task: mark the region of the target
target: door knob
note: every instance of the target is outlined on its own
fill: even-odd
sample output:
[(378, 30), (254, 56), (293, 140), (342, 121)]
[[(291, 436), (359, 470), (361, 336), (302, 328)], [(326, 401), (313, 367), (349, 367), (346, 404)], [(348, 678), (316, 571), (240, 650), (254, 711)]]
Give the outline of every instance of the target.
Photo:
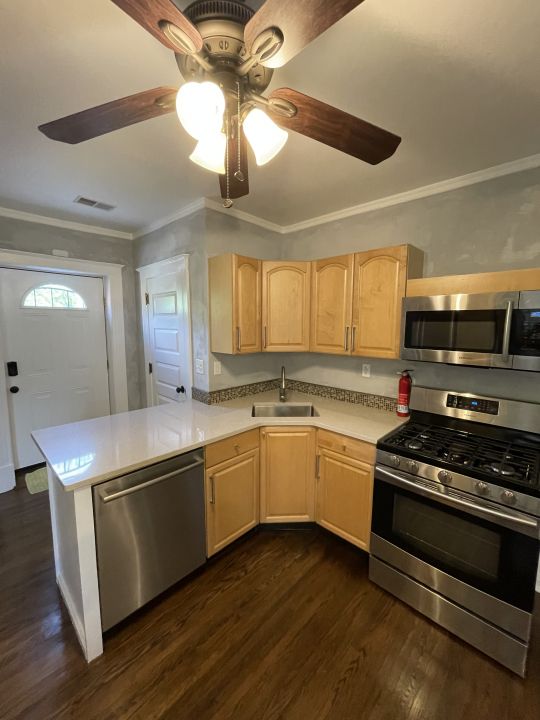
[(13, 394), (15, 394), (19, 392), (19, 387), (17, 386), (14, 386), (10, 387), (10, 392)]
[(183, 386), (181, 386), (176, 388), (176, 392), (179, 394), (185, 394), (185, 387)]

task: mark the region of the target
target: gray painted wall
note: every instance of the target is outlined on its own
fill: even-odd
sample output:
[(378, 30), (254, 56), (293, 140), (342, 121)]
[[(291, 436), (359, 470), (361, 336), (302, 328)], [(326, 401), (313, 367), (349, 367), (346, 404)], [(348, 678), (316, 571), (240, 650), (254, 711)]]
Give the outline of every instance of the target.
[[(213, 356), (209, 350), (208, 280), (207, 261), (210, 256), (231, 252), (262, 258), (280, 258), (282, 253), (282, 237), (278, 234), (210, 210), (201, 210), (193, 215), (174, 222), (163, 228), (137, 239), (134, 244), (135, 266), (139, 267), (180, 254), (188, 253), (190, 257), (191, 305), (193, 342), (193, 357), (204, 360), (204, 374), (194, 376), (194, 385), (204, 390), (212, 390), (276, 377), (279, 369), (279, 359), (274, 355), (263, 354), (239, 357), (223, 355)], [(222, 362), (222, 375), (213, 375), (213, 358)], [(143, 363), (140, 372), (144, 372)]]
[[(445, 193), (360, 215), (285, 236), (284, 256), (288, 258), (315, 258), (405, 243), (413, 244), (425, 252), (424, 276), (483, 272), (540, 266), (540, 169), (534, 169)], [(397, 379), (395, 373), (406, 366), (415, 369), (414, 378), (417, 383), (435, 387), (446, 387), (540, 402), (540, 374), (523, 372), (455, 367), (437, 364), (345, 358), (324, 355), (292, 354), (286, 358), (287, 369), (291, 377), (389, 396), (397, 395)], [(371, 363), (371, 378), (361, 378), (362, 362)]]
[(2, 217), (0, 217), (0, 248), (43, 254), (52, 254), (53, 249), (65, 250), (70, 257), (86, 260), (123, 264), (124, 311), (126, 339), (126, 355), (128, 379), (129, 408), (134, 409), (140, 407), (139, 366), (138, 350), (139, 340), (138, 322), (135, 305), (135, 282), (133, 260), (133, 246), (130, 240), (120, 239)]

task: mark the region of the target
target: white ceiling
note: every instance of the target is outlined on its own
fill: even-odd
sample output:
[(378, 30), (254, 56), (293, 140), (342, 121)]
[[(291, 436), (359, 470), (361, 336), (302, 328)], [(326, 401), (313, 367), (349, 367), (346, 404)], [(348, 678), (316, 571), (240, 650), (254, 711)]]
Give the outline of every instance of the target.
[[(540, 41), (540, 3), (529, 0), (451, 0), (367, 0), (276, 74), (271, 87), (291, 86), (402, 135), (403, 141), (395, 156), (375, 168), (294, 133), (278, 158), (264, 168), (251, 167), (251, 195), (235, 204), (237, 208), (284, 225), (539, 153), (540, 149)], [(131, 231), (169, 215), (201, 197), (218, 198), (216, 178), (187, 160), (193, 144), (172, 114), (73, 147), (48, 140), (36, 130), (38, 124), (148, 88), (181, 83), (173, 55), (108, 0), (35, 0), (31, 3), (0, 1), (0, 206)], [(117, 205), (112, 213), (77, 207), (71, 201), (80, 194)]]

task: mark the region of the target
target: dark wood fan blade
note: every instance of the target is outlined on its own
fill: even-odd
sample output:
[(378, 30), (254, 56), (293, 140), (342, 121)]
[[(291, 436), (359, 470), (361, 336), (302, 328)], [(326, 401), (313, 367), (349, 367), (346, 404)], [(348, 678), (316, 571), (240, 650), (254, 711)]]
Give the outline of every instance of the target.
[(149, 119), (173, 112), (175, 108), (176, 96), (178, 92), (177, 88), (167, 87), (159, 87), (80, 112), (42, 125), (38, 129), (45, 135), (51, 139), (71, 144), (76, 144)]
[(364, 0), (266, 0), (263, 6), (251, 19), (245, 27), (245, 40), (248, 50), (252, 51), (254, 43), (260, 34), (267, 29), (274, 27), (278, 27), (284, 38), (283, 46), (276, 54), (267, 60), (262, 60), (261, 64), (274, 68), (283, 66), (312, 41), (360, 4)]
[(392, 133), (329, 105), (289, 88), (281, 88), (271, 94), (270, 99), (283, 99), (296, 105), (297, 113), (292, 118), (285, 117), (272, 109), (271, 104), (267, 109), (273, 120), (281, 127), (292, 130), (337, 149), (373, 165), (378, 164), (394, 154), (402, 139)]
[(160, 26), (160, 22), (167, 21), (181, 30), (193, 44), (193, 51), (200, 51), (203, 45), (203, 40), (198, 30), (184, 14), (173, 4), (172, 0), (112, 0), (112, 2), (148, 31), (165, 46), (176, 52), (186, 52), (183, 49), (166, 37)]
[[(228, 164), (227, 173), (219, 176), (221, 195), (223, 199), (236, 199), (245, 196), (249, 194), (248, 159), (247, 152), (247, 142), (242, 130), (240, 132), (240, 164), (238, 161), (238, 149), (237, 134), (228, 139)], [(236, 176), (239, 170), (242, 175), (244, 180), (239, 180)]]

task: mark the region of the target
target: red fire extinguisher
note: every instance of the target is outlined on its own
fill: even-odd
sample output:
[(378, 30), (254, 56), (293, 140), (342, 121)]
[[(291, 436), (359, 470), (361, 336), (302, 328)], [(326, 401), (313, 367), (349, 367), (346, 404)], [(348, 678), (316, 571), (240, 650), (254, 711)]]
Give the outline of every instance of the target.
[(409, 405), (412, 385), (412, 379), (409, 370), (404, 370), (399, 373), (400, 377), (398, 388), (397, 415), (400, 417), (409, 417), (410, 415)]

